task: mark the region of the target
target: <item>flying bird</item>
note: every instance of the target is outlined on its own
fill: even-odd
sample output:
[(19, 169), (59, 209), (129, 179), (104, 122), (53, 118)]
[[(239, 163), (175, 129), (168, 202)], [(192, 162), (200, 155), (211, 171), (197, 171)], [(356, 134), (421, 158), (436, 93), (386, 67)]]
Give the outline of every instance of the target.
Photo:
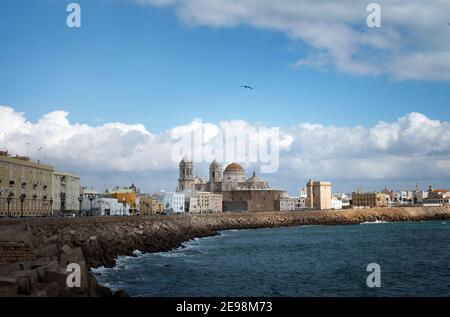
[(242, 88), (249, 89), (253, 90), (254, 89), (250, 86), (246, 85), (241, 85), (240, 87)]

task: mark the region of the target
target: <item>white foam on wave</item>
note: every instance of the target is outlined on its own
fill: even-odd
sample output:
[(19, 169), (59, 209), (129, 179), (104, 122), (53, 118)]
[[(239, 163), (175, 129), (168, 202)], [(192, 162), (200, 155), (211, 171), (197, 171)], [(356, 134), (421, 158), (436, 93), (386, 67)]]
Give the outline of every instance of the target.
[(377, 221), (369, 222), (365, 222), (361, 223), (361, 225), (366, 224), (381, 224), (390, 223), (386, 221), (375, 220)]

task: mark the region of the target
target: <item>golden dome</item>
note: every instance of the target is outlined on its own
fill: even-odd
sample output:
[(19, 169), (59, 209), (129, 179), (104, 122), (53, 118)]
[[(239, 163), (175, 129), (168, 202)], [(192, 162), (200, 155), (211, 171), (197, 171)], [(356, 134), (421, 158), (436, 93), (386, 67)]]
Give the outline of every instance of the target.
[(232, 163), (230, 164), (225, 168), (225, 172), (240, 171), (244, 171), (244, 170), (240, 164), (236, 163)]

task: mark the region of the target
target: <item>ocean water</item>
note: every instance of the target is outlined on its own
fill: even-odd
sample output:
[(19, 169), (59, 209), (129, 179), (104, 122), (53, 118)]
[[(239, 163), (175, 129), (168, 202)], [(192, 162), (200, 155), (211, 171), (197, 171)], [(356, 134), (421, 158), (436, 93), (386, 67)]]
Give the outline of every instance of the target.
[[(135, 257), (120, 257), (114, 268), (99, 268), (93, 270), (101, 284), (114, 290), (123, 289), (133, 296), (186, 296), (190, 297), (217, 296), (277, 296), (450, 296), (450, 222), (420, 222), (416, 223), (380, 223), (345, 226), (310, 226), (286, 228), (222, 231), (219, 236), (192, 240), (174, 251), (149, 254), (135, 253)], [(381, 269), (381, 288), (369, 288), (366, 283), (368, 263), (378, 263)]]

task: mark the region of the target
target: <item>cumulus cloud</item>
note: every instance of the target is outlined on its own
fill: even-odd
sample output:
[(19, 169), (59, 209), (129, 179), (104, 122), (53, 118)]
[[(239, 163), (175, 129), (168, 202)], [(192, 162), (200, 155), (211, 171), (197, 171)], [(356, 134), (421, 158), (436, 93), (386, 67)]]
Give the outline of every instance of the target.
[(339, 71), (360, 75), (376, 75), (387, 74), (395, 79), (404, 80), (416, 79), (427, 80), (450, 80), (450, 2), (439, 0), (380, 0), (376, 1), (381, 7), (382, 28), (367, 28), (366, 21), (368, 14), (366, 8), (370, 1), (358, 0), (322, 1), (308, 0), (168, 0), (132, 0), (142, 4), (173, 7), (176, 13), (183, 22), (193, 26), (234, 27), (244, 24), (259, 28), (281, 32), (293, 40), (307, 44), (313, 51), (306, 56), (300, 57), (293, 65), (299, 67), (327, 68), (331, 66)]
[[(447, 182), (450, 177), (450, 123), (431, 119), (421, 113), (411, 113), (393, 122), (380, 122), (371, 127), (361, 126), (350, 127), (342, 126), (326, 126), (321, 124), (301, 123), (295, 126), (279, 128), (279, 136), (278, 142), (280, 163), (278, 172), (267, 177), (278, 179), (277, 183), (282, 187), (284, 182), (302, 184), (304, 179), (312, 178), (327, 180), (412, 180), (435, 179)], [(97, 126), (70, 122), (68, 113), (64, 111), (55, 111), (44, 115), (36, 122), (29, 121), (24, 113), (19, 113), (10, 107), (0, 106), (0, 133), (2, 137), (6, 132), (8, 150), (14, 154), (25, 155), (28, 151), (32, 158), (49, 162), (58, 169), (73, 170), (89, 177), (93, 175), (121, 175), (125, 178), (127, 174), (158, 175), (158, 179), (148, 179), (156, 188), (163, 178), (169, 178), (175, 187), (178, 161), (172, 158), (174, 145), (185, 135), (201, 131), (201, 148), (206, 152), (211, 149), (215, 138), (228, 129), (239, 134), (245, 133), (258, 142), (257, 131), (268, 133), (277, 127), (255, 126), (243, 120), (225, 121), (217, 123), (206, 123), (198, 119), (185, 125), (177, 126), (161, 133), (153, 133), (141, 124), (107, 123)], [(205, 162), (195, 171), (202, 175), (207, 175), (207, 165), (214, 157), (205, 157)], [(247, 167), (258, 167), (260, 163), (248, 164)], [(123, 183), (127, 184), (131, 179), (124, 179)]]

